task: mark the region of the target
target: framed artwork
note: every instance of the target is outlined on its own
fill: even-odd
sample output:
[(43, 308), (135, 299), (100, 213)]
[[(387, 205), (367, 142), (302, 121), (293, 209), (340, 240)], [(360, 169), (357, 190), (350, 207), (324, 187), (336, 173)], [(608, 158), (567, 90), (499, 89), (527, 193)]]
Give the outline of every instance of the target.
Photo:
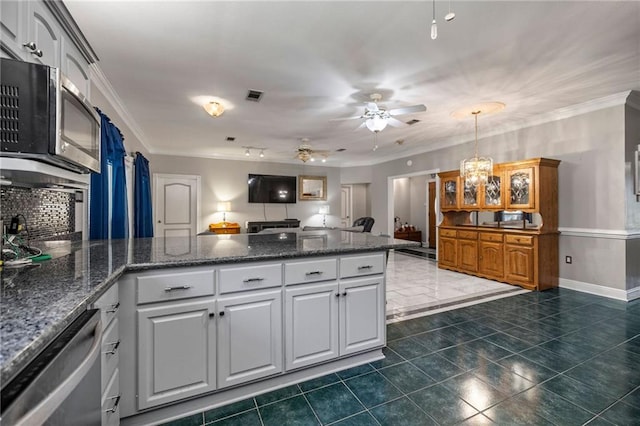
[(314, 200), (327, 200), (327, 180), (326, 176), (308, 176), (300, 175), (298, 185), (298, 199), (303, 201)]

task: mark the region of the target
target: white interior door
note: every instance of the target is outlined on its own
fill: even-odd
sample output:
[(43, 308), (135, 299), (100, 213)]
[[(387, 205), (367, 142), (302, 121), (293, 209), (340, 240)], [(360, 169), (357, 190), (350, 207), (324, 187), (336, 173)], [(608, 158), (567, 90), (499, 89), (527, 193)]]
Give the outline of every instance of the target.
[(154, 205), (155, 219), (155, 237), (187, 237), (196, 235), (199, 229), (200, 189), (200, 176), (187, 175), (154, 174), (155, 201)]
[(352, 225), (353, 219), (351, 218), (352, 214), (352, 187), (349, 185), (341, 185), (341, 227), (348, 227)]

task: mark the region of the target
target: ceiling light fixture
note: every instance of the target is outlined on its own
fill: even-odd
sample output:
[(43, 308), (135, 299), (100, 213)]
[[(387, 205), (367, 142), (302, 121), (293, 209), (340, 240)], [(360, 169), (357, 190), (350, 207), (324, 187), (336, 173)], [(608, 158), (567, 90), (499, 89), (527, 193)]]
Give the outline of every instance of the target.
[(264, 153), (264, 149), (261, 149), (259, 155), (260, 158), (264, 158), (265, 154)]
[(387, 120), (381, 116), (376, 114), (372, 117), (366, 120), (365, 123), (366, 127), (371, 131), (376, 133), (382, 131), (387, 125)]
[(212, 101), (202, 106), (203, 107), (207, 113), (213, 117), (217, 117), (221, 115), (224, 111), (224, 106), (218, 102)]
[(478, 157), (478, 115), (481, 113), (486, 115), (500, 111), (505, 108), (505, 104), (500, 102), (487, 102), (455, 111), (451, 114), (453, 117), (462, 119), (467, 118), (470, 114), (474, 116), (475, 124), (475, 157), (461, 161), (460, 166), (460, 176), (464, 178), (466, 184), (475, 186), (481, 183), (486, 183), (493, 172), (493, 159), (489, 157)]
[(448, 22), (452, 21), (455, 17), (456, 15), (455, 13), (451, 11), (451, 0), (449, 0), (448, 4), (449, 8), (449, 12), (445, 15), (444, 19)]
[(245, 151), (245, 156), (250, 156), (250, 151), (251, 150), (247, 149)]
[(435, 0), (433, 0), (433, 18), (431, 28), (431, 39), (434, 40), (437, 38), (437, 26), (435, 16)]

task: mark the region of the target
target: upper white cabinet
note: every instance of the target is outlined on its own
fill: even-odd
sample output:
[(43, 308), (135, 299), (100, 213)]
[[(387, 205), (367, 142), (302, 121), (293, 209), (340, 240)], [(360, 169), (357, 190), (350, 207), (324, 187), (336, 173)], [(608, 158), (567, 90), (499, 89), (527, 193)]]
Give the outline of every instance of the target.
[(28, 1), (20, 0), (3, 0), (0, 4), (0, 43), (2, 56), (46, 65), (59, 68), (88, 99), (90, 95), (89, 63), (98, 60), (68, 12), (61, 2)]

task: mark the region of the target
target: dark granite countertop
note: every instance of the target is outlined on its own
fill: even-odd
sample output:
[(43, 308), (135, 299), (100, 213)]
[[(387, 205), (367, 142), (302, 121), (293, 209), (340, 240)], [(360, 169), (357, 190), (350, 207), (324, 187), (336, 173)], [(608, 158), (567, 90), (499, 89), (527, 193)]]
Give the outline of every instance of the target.
[(155, 238), (103, 241), (58, 241), (33, 244), (52, 256), (52, 260), (17, 269), (5, 268), (2, 272), (2, 293), (0, 303), (0, 352), (1, 380), (4, 384), (29, 362), (67, 326), (103, 294), (124, 272), (173, 267), (270, 260), (323, 255), (345, 254), (417, 246), (419, 243), (362, 233), (337, 231), (288, 232), (284, 229), (282, 233), (258, 234), (210, 235), (187, 238)]

